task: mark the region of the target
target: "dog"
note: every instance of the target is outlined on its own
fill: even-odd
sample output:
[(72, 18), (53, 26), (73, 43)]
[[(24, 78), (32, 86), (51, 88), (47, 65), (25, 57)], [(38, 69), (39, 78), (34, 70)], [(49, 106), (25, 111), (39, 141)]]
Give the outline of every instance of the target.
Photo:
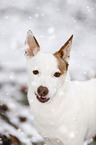
[(94, 78), (90, 80), (86, 81), (71, 81), (70, 78), (68, 71), (70, 55), (70, 52), (72, 44), (73, 35), (69, 38), (67, 42), (61, 47), (61, 49), (53, 54), (54, 55), (50, 54), (43, 53), (40, 51), (40, 47), (36, 39), (30, 30), (29, 30), (27, 34), (25, 47), (26, 47), (25, 53), (26, 57), (27, 68), (28, 74), (28, 98), (34, 118), (34, 125), (38, 131), (43, 137), (47, 137), (51, 139), (57, 139), (61, 141), (65, 145), (82, 145), (84, 144), (84, 140), (88, 139), (92, 137), (96, 134), (96, 79)]

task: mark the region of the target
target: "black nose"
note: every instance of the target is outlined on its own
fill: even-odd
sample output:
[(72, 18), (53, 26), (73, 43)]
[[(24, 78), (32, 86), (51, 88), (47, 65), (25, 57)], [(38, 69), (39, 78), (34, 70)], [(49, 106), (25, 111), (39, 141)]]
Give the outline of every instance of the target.
[(46, 96), (47, 95), (49, 91), (47, 87), (40, 86), (37, 90), (37, 91), (40, 96)]

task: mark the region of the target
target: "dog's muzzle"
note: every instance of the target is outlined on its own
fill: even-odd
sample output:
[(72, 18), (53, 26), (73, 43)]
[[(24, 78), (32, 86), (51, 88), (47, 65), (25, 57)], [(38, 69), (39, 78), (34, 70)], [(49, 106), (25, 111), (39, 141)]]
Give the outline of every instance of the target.
[(42, 103), (48, 102), (50, 98), (47, 97), (49, 91), (47, 87), (41, 86), (37, 89), (37, 94), (35, 93), (36, 96), (38, 100)]

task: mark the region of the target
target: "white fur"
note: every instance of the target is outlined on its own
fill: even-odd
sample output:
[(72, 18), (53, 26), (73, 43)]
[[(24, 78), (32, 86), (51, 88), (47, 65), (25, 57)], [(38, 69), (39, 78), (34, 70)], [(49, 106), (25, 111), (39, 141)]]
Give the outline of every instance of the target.
[[(84, 140), (88, 138), (90, 138), (95, 135), (96, 131), (96, 79), (93, 79), (85, 82), (71, 81), (70, 80), (68, 73), (63, 75), (58, 78), (54, 77), (54, 73), (59, 71), (58, 66), (57, 60), (54, 56), (50, 54), (46, 54), (39, 52), (38, 52), (36, 56), (27, 56), (27, 66), (29, 82), (28, 98), (34, 117), (34, 124), (37, 129), (39, 132), (43, 137), (56, 138), (60, 140), (65, 144), (63, 145), (83, 145)], [(44, 103), (39, 102), (35, 95), (35, 93), (40, 85), (45, 86), (49, 89), (48, 97), (50, 97), (50, 99), (48, 102)], [(39, 74), (37, 75), (32, 74), (33, 70), (39, 70)]]

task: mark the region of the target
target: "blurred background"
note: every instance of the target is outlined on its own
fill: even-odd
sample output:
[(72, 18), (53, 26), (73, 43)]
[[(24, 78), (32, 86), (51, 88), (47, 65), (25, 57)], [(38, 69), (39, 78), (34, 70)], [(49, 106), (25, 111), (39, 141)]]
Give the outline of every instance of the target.
[[(30, 110), (28, 105), (28, 101), (26, 104), (27, 81), (26, 62), (24, 54), (24, 45), (26, 34), (28, 30), (32, 30), (32, 31), (39, 43), (43, 52), (48, 53), (53, 53), (61, 48), (61, 47), (68, 39), (73, 33), (74, 37), (72, 47), (70, 65), (69, 69), (72, 80), (81, 80), (81, 81), (96, 77), (96, 43), (95, 45), (96, 39), (96, 1), (94, 0), (47, 0), (2, 0), (0, 2), (0, 95), (1, 117), (0, 122), (1, 124), (0, 129), (0, 133), (7, 133), (11, 132), (14, 136), (18, 136), (23, 142), (27, 142), (26, 140), (27, 138), (29, 144), (30, 140), (36, 140), (41, 138), (33, 127), (30, 132), (30, 127), (32, 126), (32, 122), (33, 116), (30, 117)], [(25, 122), (28, 122), (23, 124), (20, 121), (20, 116), (27, 118)], [(2, 105), (6, 105), (8, 111), (4, 111), (2, 108)], [(14, 128), (14, 123), (16, 123), (19, 129)], [(29, 131), (26, 133), (24, 131), (25, 127)], [(5, 121), (3, 116), (2, 118), (2, 110), (5, 117)], [(24, 136), (26, 138), (24, 141)]]

